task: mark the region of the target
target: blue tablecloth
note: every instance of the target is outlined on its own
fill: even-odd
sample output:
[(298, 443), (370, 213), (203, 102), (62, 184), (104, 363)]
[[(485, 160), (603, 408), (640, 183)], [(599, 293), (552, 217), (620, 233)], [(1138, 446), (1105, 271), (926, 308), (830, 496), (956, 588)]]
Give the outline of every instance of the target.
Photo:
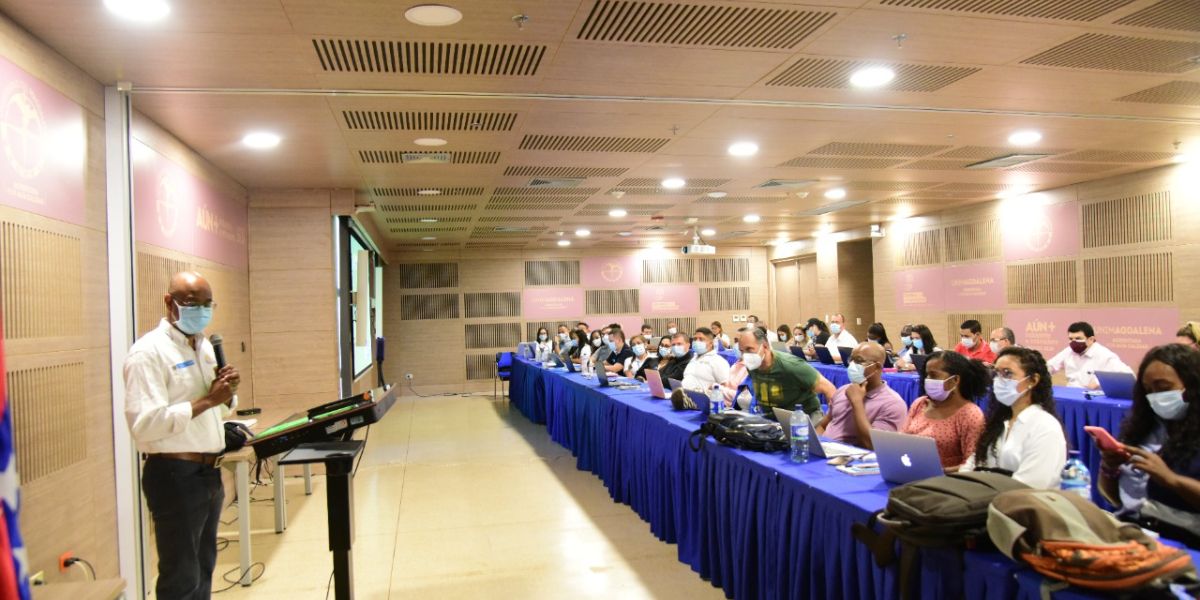
[[(678, 558), (733, 598), (897, 598), (898, 578), (895, 568), (878, 568), (867, 549), (851, 537), (849, 528), (885, 506), (890, 486), (875, 476), (849, 477), (819, 461), (801, 465), (790, 463), (784, 453), (766, 454), (737, 450), (706, 441), (699, 453), (688, 448), (689, 435), (703, 422), (698, 412), (673, 412), (668, 401), (651, 399), (647, 390), (602, 389), (580, 375), (545, 370), (522, 359), (514, 362), (510, 393), (514, 407), (535, 422), (545, 423), (553, 440), (572, 451), (579, 469), (597, 474), (615, 501), (629, 505), (659, 539), (678, 545)], [(919, 581), (921, 598), (1008, 598), (1014, 596), (1021, 568), (999, 553), (967, 552), (964, 556), (935, 554), (923, 560)], [(1106, 424), (1119, 420), (1120, 401), (1086, 400), (1067, 391), (1059, 407), (1070, 430), (1078, 422)]]

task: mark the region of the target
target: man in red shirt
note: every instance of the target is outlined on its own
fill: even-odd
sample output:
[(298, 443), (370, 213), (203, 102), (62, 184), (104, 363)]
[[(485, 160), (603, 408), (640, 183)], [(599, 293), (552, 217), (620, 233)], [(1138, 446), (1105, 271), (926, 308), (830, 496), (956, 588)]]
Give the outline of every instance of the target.
[(982, 327), (979, 321), (973, 319), (962, 322), (960, 329), (961, 341), (956, 346), (954, 351), (969, 358), (981, 361), (988, 364), (994, 363), (996, 357), (987, 343), (982, 339)]

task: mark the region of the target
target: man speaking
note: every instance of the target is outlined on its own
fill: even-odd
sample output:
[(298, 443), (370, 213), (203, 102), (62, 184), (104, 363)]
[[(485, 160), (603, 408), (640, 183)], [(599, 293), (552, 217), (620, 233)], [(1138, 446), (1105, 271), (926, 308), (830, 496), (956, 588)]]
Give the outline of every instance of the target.
[(233, 366), (219, 367), (213, 346), (202, 334), (215, 308), (209, 283), (196, 272), (175, 273), (163, 298), (168, 317), (134, 344), (124, 365), (126, 393), (126, 418), (139, 452), (145, 457), (142, 483), (155, 528), (159, 575), (156, 586), (156, 597), (163, 600), (197, 600), (210, 598), (212, 574), (216, 560), (216, 536), (224, 495), (216, 460), (226, 445), (222, 420), (236, 405), (236, 389), (241, 378)]

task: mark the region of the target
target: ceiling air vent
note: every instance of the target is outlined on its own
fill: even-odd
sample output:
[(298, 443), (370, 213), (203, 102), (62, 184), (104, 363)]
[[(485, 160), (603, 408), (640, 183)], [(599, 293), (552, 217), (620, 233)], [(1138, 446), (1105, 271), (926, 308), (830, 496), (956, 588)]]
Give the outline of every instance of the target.
[(597, 136), (580, 136), (527, 134), (523, 138), (519, 148), (523, 150), (581, 151), (588, 152), (616, 152), (649, 153), (656, 152), (669, 142), (669, 138), (644, 138)]
[(493, 231), (499, 233), (527, 233), (533, 231), (532, 227), (524, 226), (498, 226), (493, 228)]
[(807, 210), (794, 213), (794, 216), (818, 216), (831, 213), (867, 203), (867, 201), (848, 201), (850, 200), (830, 204)]
[(448, 75), (527, 76), (535, 75), (547, 49), (545, 45), (406, 41), (387, 41), (356, 39), (313, 38), (312, 43), (323, 70), (331, 72)]
[(1088, 33), (1021, 61), (1025, 64), (1082, 69), (1091, 69), (1157, 73), (1183, 73), (1200, 67), (1200, 63), (1194, 59), (1200, 55), (1200, 42), (1189, 42), (1092, 33)]
[(812, 58), (801, 58), (778, 75), (768, 81), (767, 86), (827, 88), (852, 88), (849, 80), (852, 73), (864, 67), (887, 66), (896, 71), (895, 79), (884, 88), (893, 91), (927, 92), (937, 91), (983, 69), (976, 67), (966, 67), (893, 63), (882, 64), (877, 61)]
[(970, 169), (998, 169), (1010, 167), (1045, 158), (1052, 155), (1046, 154), (1011, 154), (967, 165), (963, 168)]
[(1123, 25), (1184, 31), (1200, 31), (1200, 10), (1194, 0), (1163, 0), (1115, 21), (1116, 24)]
[(1172, 81), (1115, 99), (1119, 102), (1132, 102), (1200, 106), (1200, 82), (1180, 81)]
[(998, 0), (983, 2), (964, 0), (881, 0), (880, 4), (886, 6), (953, 11), (1004, 16), (1026, 17), (1077, 21), (1091, 21), (1119, 8), (1132, 3), (1133, 0)]
[(677, 3), (664, 3), (621, 0), (597, 0), (578, 35), (579, 40), (736, 48), (791, 49), (834, 17), (837, 13), (774, 8)]
[(372, 164), (496, 164), (499, 160), (500, 152), (452, 152), (418, 151), (372, 150), (360, 150), (359, 155), (362, 162)]
[(782, 179), (771, 179), (755, 186), (756, 189), (796, 190), (805, 188), (813, 184), (819, 181), (807, 179), (802, 180)]
[(382, 130), (479, 131), (510, 131), (517, 117), (517, 113), (457, 112), (372, 111), (368, 110), (343, 110), (343, 115), (347, 128), (353, 130)]
[(547, 177), (545, 178), (537, 178), (533, 179), (529, 182), (528, 187), (535, 188), (575, 188), (582, 184), (586, 178), (568, 177)]

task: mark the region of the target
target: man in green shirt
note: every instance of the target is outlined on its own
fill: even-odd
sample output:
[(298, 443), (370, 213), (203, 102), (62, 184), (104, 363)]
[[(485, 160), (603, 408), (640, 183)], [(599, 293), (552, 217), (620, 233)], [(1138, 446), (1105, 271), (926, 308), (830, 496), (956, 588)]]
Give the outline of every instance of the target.
[(789, 352), (780, 352), (772, 350), (765, 330), (759, 326), (742, 333), (739, 338), (739, 346), (742, 352), (741, 360), (748, 370), (752, 380), (754, 395), (765, 417), (774, 419), (774, 407), (793, 410), (797, 404), (817, 423), (823, 418), (817, 393), (823, 394), (826, 399), (832, 398), (837, 389), (832, 384), (805, 361), (796, 357)]

